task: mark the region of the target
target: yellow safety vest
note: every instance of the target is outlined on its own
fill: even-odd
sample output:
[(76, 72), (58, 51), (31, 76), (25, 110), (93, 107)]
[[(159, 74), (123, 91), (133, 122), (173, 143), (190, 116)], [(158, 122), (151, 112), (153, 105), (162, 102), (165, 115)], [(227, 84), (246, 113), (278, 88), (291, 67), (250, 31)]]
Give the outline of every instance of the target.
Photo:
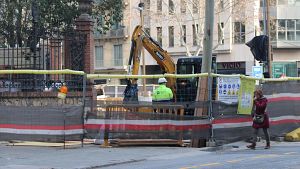
[(155, 101), (171, 101), (173, 98), (173, 94), (171, 89), (165, 86), (165, 84), (161, 84), (157, 89), (155, 89), (152, 96), (152, 100)]

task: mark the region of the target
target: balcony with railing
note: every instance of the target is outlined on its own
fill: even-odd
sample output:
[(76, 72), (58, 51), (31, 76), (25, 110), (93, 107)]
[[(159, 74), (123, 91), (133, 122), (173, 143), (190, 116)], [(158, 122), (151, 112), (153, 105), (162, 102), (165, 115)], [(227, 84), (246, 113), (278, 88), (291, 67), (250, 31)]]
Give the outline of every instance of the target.
[(98, 32), (95, 32), (95, 39), (118, 39), (127, 38), (129, 37), (128, 28), (124, 26), (121, 27), (116, 29), (112, 29), (106, 32), (107, 33), (102, 33), (102, 34)]

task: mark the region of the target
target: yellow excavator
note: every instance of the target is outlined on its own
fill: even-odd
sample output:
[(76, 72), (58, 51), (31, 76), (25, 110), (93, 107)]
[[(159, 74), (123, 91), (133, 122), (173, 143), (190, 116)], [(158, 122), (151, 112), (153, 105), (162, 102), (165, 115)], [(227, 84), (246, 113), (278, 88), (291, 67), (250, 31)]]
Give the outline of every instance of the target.
[[(171, 57), (167, 52), (168, 51), (163, 50), (159, 43), (149, 36), (142, 28), (142, 26), (138, 25), (134, 30), (132, 35), (130, 55), (128, 65), (130, 69), (129, 73), (133, 75), (137, 75), (139, 71), (140, 63), (140, 57), (141, 49), (144, 48), (147, 50), (156, 61), (160, 67), (162, 71), (162, 73), (167, 73), (174, 74), (176, 69), (175, 63), (173, 61)], [(137, 101), (138, 99), (137, 79), (128, 79), (127, 82), (127, 86), (124, 92), (124, 101)], [(173, 92), (175, 97), (175, 92), (176, 80), (173, 78), (167, 78), (167, 85)]]
[[(176, 74), (192, 74), (201, 73), (202, 60), (202, 56), (198, 56), (186, 57), (178, 58), (176, 67), (173, 60), (167, 51), (163, 50), (159, 43), (151, 37), (143, 30), (141, 26), (137, 26), (133, 32), (131, 41), (132, 41), (129, 61), (128, 64), (129, 68), (131, 68), (129, 72), (133, 75), (137, 75), (139, 71), (140, 63), (140, 57), (141, 49), (144, 48), (148, 51), (155, 60), (160, 67), (163, 73)], [(179, 79), (171, 78), (167, 78), (167, 86), (173, 91), (175, 98), (175, 102), (191, 102), (195, 101), (197, 96), (198, 82), (198, 78), (177, 78)], [(137, 79), (131, 79), (127, 81), (127, 86), (124, 92), (124, 101), (138, 101), (138, 94)], [(213, 56), (212, 61), (212, 72), (216, 73), (216, 58), (217, 57)]]

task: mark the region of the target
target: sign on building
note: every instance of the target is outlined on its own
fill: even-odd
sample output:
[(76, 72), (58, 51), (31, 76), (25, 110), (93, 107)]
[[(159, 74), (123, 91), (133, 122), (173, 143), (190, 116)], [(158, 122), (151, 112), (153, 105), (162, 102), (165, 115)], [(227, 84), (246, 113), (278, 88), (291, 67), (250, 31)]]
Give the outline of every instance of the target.
[(218, 85), (217, 88), (218, 93), (217, 94), (218, 97), (217, 98), (218, 100), (227, 103), (234, 103), (238, 102), (238, 94), (240, 86), (240, 78), (238, 77), (218, 77), (217, 82)]
[(246, 63), (244, 62), (218, 62), (217, 65), (217, 70), (218, 74), (245, 74), (246, 72)]

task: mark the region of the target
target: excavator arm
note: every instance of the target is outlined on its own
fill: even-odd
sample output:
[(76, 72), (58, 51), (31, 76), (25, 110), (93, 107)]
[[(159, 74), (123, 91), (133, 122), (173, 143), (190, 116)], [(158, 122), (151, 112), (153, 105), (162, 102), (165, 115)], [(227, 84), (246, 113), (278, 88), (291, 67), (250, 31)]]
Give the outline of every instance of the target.
[[(145, 48), (156, 61), (162, 70), (163, 73), (167, 73), (174, 74), (176, 69), (175, 70), (175, 65), (171, 57), (168, 53), (168, 52), (162, 49), (158, 42), (153, 39), (143, 30), (141, 26), (137, 26), (132, 34), (130, 55), (128, 65), (131, 69), (129, 72), (133, 75), (137, 75), (139, 71), (140, 63), (140, 58), (141, 48)], [(167, 81), (167, 86), (170, 87), (173, 92), (175, 97), (175, 88), (176, 80), (173, 78), (167, 78), (168, 82)], [(131, 85), (136, 84), (136, 79), (134, 79), (128, 82), (127, 88)], [(126, 93), (125, 96), (126, 98)]]

